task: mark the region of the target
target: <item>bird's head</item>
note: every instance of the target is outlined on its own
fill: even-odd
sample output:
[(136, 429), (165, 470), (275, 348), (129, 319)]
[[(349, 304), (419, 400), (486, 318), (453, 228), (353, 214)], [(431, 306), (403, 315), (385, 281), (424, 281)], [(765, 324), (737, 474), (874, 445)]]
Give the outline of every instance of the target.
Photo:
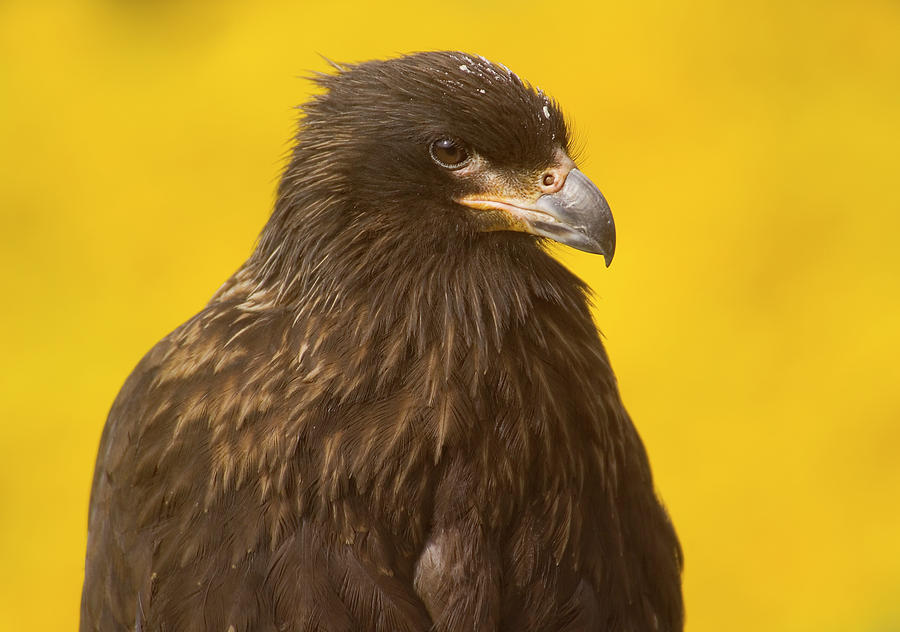
[(298, 143), (282, 184), (281, 199), (292, 208), (303, 204), (304, 192), (315, 188), (322, 195), (340, 198), (353, 215), (341, 219), (350, 227), (403, 222), (412, 233), (479, 239), (486, 233), (521, 240), (523, 233), (551, 239), (585, 251), (602, 254), (609, 265), (615, 249), (615, 230), (609, 206), (597, 187), (578, 169), (570, 156), (568, 128), (556, 103), (504, 67), (480, 57), (454, 52), (424, 52), (389, 60), (336, 67), (338, 72), (317, 77), (324, 91), (305, 106)]

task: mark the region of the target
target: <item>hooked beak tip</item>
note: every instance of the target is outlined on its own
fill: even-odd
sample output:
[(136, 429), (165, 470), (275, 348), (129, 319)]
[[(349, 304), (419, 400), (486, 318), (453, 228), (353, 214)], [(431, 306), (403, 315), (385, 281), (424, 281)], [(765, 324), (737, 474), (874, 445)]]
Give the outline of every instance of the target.
[(613, 217), (606, 199), (592, 181), (577, 169), (573, 168), (568, 173), (563, 187), (557, 192), (541, 196), (537, 201), (536, 207), (554, 219), (552, 226), (542, 227), (545, 235), (559, 242), (584, 251), (603, 255), (607, 267), (611, 264), (615, 249), (616, 235)]

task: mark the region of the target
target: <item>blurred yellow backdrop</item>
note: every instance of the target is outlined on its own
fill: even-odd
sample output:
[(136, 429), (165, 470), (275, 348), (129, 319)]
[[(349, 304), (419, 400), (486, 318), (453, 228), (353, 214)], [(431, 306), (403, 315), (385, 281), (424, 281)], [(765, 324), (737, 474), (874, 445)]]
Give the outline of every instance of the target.
[(108, 407), (131, 367), (154, 342), (195, 312), (248, 254), (269, 210), (298, 105), (313, 89), (301, 76), (327, 67), (316, 53), (347, 62), (424, 49), (459, 48), (503, 62), (559, 99), (572, 118), (585, 151), (582, 168), (603, 188), (616, 215), (620, 241), (614, 266), (605, 271), (599, 258), (560, 249), (561, 257), (597, 289), (597, 312), (628, 405), (648, 445), (658, 483), (683, 540), (689, 631), (900, 631), (900, 99), (900, 6), (892, 0), (851, 2), (624, 2), (620, 0), (496, 3), (487, 1), (363, 3), (79, 0), (8, 0), (0, 3), (0, 242), (3, 349), (0, 404), (0, 630), (60, 630), (76, 628), (90, 481), (96, 447)]

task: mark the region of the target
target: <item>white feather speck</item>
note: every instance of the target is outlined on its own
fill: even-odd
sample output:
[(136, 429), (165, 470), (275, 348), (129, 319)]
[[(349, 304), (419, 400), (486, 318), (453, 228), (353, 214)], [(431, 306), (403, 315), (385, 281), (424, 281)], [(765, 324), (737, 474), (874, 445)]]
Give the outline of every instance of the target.
[(459, 66), (459, 69), (465, 71), (465, 72), (469, 72), (467, 65), (464, 64)]
[(550, 113), (548, 108), (545, 104), (545, 106), (543, 106), (543, 112), (546, 118), (549, 119), (550, 119)]

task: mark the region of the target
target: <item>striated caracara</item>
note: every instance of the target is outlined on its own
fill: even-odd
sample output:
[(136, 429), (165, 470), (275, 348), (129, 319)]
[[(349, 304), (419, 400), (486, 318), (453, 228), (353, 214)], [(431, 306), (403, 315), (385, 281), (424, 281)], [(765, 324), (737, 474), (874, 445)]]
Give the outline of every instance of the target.
[(157, 344), (139, 363), (114, 402), (103, 433), (93, 483), (81, 618), (81, 630), (383, 632), (472, 630), (669, 632), (682, 630), (681, 553), (676, 534), (655, 494), (645, 449), (619, 397), (616, 381), (588, 309), (586, 286), (543, 250), (547, 239), (612, 258), (615, 244), (612, 216), (602, 195), (571, 160), (566, 125), (556, 103), (502, 66), (463, 53), (431, 52), (349, 66), (317, 79), (324, 91), (304, 106), (295, 148), (281, 182), (275, 208), (250, 259), (220, 288), (203, 310)]

